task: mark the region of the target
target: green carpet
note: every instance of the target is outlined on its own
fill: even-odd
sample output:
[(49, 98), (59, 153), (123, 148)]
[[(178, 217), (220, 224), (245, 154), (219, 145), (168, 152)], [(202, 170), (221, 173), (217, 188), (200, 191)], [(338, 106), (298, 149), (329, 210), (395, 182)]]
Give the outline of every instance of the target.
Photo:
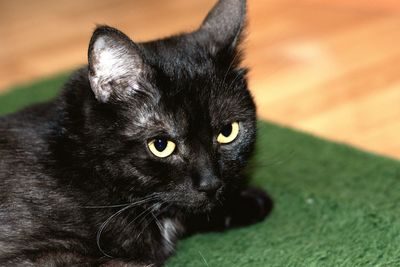
[[(213, 233), (194, 236), (180, 242), (175, 256), (169, 260), (167, 266), (208, 266), (212, 267), (257, 266), (400, 266), (400, 162), (356, 150), (350, 147), (326, 141), (301, 133), (264, 122), (259, 122), (257, 153), (250, 169), (252, 183), (268, 190), (274, 201), (275, 206), (273, 211), (266, 221), (252, 226), (223, 233)], [(62, 75), (57, 77), (18, 88), (0, 96), (0, 115), (14, 111), (30, 103), (47, 99), (53, 97), (67, 75)]]

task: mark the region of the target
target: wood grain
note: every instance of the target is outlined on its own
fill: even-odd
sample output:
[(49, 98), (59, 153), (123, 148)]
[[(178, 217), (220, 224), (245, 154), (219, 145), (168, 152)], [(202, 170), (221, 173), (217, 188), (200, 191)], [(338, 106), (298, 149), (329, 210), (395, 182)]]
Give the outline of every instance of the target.
[[(249, 0), (249, 11), (248, 38), (246, 42), (247, 65), (251, 67), (250, 86), (257, 101), (259, 117), (303, 130), (324, 137), (400, 159), (400, 2), (393, 0), (372, 1), (350, 0), (326, 1), (320, 0)], [(6, 90), (9, 86), (74, 68), (85, 63), (87, 44), (95, 24), (108, 24), (119, 28), (138, 42), (196, 28), (216, 0), (189, 1), (185, 0), (158, 1), (154, 0), (83, 0), (79, 1), (23, 0), (0, 1), (0, 90)]]

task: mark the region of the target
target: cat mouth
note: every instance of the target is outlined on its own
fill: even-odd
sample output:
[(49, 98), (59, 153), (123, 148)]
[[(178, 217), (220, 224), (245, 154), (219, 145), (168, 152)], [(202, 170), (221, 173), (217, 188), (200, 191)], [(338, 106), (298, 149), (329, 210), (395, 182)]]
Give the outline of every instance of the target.
[(181, 203), (177, 202), (175, 203), (177, 207), (178, 208), (183, 211), (185, 212), (194, 213), (200, 213), (209, 212), (216, 208), (218, 205), (218, 203), (217, 202), (213, 202), (207, 201), (209, 202), (204, 202), (197, 204), (191, 204), (180, 202)]
[(201, 213), (202, 212), (208, 212), (221, 205), (222, 205), (222, 202), (217, 195), (212, 197), (207, 196), (203, 195), (204, 196), (196, 197), (191, 197), (179, 200), (175, 200), (171, 202), (174, 206), (178, 207), (178, 208), (187, 212)]
[(170, 191), (163, 194), (162, 200), (169, 205), (184, 212), (196, 212), (194, 213), (208, 212), (219, 206), (223, 205), (225, 186), (223, 185), (212, 193), (208, 192), (208, 193), (195, 190), (188, 190), (187, 188), (183, 188), (183, 190)]

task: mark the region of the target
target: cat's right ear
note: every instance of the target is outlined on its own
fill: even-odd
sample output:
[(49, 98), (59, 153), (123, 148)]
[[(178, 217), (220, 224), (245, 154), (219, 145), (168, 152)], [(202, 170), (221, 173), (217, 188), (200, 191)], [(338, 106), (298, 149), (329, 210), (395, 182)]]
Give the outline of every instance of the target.
[(215, 53), (225, 48), (236, 49), (241, 39), (245, 25), (246, 19), (246, 0), (219, 0), (205, 18), (200, 28), (195, 33), (200, 40), (206, 40), (213, 53)]
[(117, 29), (107, 26), (99, 26), (94, 32), (90, 41), (88, 53), (89, 69), (89, 79), (91, 87), (97, 100), (104, 103), (109, 100), (111, 96), (124, 99), (123, 98), (140, 90), (140, 82), (145, 73), (145, 66), (138, 46), (125, 35)]

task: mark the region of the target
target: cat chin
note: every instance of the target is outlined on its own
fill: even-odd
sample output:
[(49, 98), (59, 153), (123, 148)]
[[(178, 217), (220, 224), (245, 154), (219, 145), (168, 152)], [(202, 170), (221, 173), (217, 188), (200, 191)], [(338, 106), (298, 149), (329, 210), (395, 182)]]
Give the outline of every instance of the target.
[(210, 200), (206, 200), (208, 201), (203, 201), (199, 203), (187, 203), (189, 202), (181, 203), (176, 203), (174, 206), (178, 209), (185, 213), (197, 214), (210, 212), (214, 209), (219, 205), (221, 205), (219, 201), (217, 200), (212, 201)]
[(203, 206), (194, 208), (192, 209), (192, 213), (196, 214), (203, 213), (208, 213), (212, 211), (213, 209), (217, 207), (217, 203), (208, 203), (204, 205)]

